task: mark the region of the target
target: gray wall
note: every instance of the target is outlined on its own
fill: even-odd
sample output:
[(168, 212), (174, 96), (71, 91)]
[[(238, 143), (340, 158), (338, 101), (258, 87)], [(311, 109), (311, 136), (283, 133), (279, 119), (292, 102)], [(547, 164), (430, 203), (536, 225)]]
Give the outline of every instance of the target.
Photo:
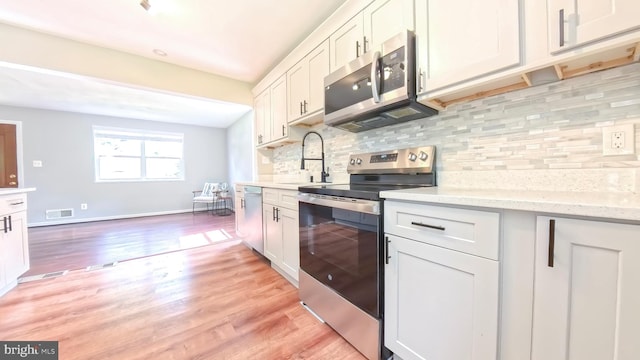
[[(28, 194), (28, 217), (30, 226), (39, 225), (190, 211), (191, 207), (192, 190), (201, 189), (205, 181), (229, 181), (226, 130), (199, 126), (184, 125), (46, 110), (0, 106), (0, 120), (22, 121), (23, 127), (24, 177), (22, 187), (34, 187), (38, 190)], [(167, 181), (95, 183), (94, 170), (92, 125), (184, 133), (185, 181)], [(45, 211), (49, 209), (61, 209), (74, 208), (74, 218), (55, 221), (45, 220)], [(34, 160), (42, 160), (43, 167), (35, 169), (32, 165)], [(80, 203), (88, 203), (88, 210), (80, 210)]]
[(234, 122), (227, 130), (227, 137), (228, 147), (227, 151), (229, 158), (229, 178), (230, 184), (240, 181), (254, 181), (255, 153), (252, 141), (253, 137), (254, 111), (250, 111)]

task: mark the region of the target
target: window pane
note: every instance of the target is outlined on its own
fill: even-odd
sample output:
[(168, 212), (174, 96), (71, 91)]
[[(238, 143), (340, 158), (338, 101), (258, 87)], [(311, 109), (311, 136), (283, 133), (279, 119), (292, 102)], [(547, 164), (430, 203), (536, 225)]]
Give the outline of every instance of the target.
[(95, 150), (97, 155), (116, 155), (137, 156), (141, 156), (141, 140), (124, 139), (104, 138), (96, 138), (95, 143)]
[(168, 159), (150, 158), (146, 158), (146, 177), (156, 179), (172, 179), (181, 178), (181, 159)]
[(141, 159), (139, 158), (106, 157), (99, 157), (99, 179), (133, 179), (141, 177)]
[(145, 155), (148, 157), (163, 157), (182, 158), (182, 142), (160, 141), (147, 140), (145, 143)]

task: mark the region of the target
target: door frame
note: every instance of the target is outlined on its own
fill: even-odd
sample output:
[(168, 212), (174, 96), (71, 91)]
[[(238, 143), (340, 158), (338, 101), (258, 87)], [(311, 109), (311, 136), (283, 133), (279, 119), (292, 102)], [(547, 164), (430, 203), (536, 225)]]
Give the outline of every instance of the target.
[(23, 157), (23, 143), (22, 122), (20, 121), (7, 120), (0, 118), (0, 124), (10, 124), (16, 126), (16, 148), (17, 164), (17, 168), (19, 183), (20, 188), (26, 187), (25, 184), (25, 179)]

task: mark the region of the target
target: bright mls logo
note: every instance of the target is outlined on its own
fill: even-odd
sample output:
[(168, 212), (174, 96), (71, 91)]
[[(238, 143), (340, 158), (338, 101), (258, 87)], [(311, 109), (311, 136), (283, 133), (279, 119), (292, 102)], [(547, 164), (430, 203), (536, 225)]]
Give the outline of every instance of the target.
[(33, 360), (58, 360), (58, 341), (0, 341), (0, 360), (26, 359)]

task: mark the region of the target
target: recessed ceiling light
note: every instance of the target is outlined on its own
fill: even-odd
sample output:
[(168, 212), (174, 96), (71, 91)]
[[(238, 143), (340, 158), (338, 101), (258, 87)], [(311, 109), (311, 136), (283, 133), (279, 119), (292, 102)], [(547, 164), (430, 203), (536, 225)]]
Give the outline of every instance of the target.
[(167, 56), (167, 53), (164, 51), (160, 49), (153, 49), (153, 51), (156, 55), (164, 57)]

